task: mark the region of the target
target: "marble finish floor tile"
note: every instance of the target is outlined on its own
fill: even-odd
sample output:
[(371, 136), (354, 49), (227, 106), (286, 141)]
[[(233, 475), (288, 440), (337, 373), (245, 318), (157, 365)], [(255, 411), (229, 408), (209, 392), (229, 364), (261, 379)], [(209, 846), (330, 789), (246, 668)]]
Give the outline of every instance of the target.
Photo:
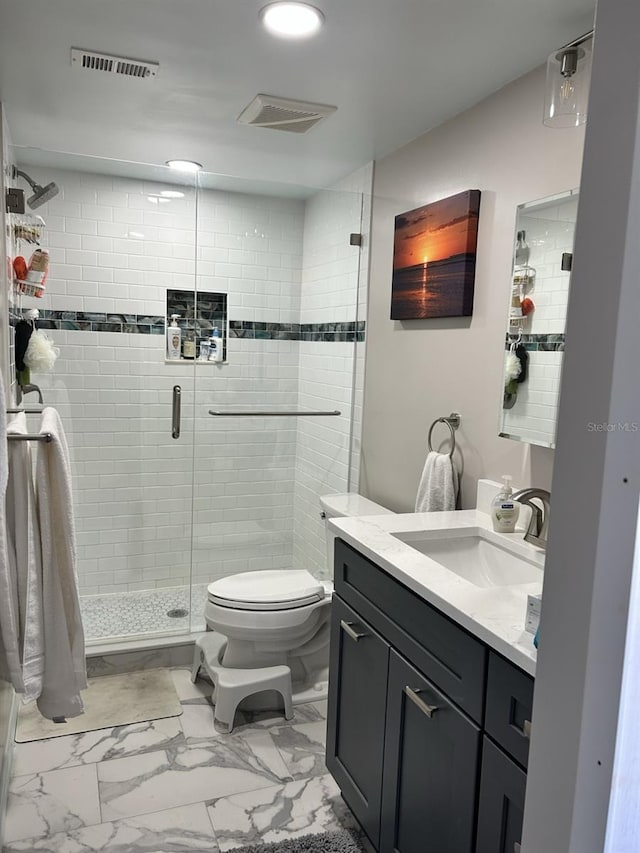
[(100, 823), (101, 818), (95, 765), (56, 770), (39, 774), (31, 774), (15, 777), (10, 784), (4, 833), (4, 843), (27, 838), (46, 837), (58, 832), (68, 832), (84, 826)]
[(327, 771), (325, 762), (326, 720), (315, 722), (289, 726), (269, 730), (271, 736), (293, 778), (298, 779), (326, 775)]
[(68, 853), (206, 853), (215, 853), (219, 851), (204, 802), (154, 813), (133, 817), (115, 822), (109, 822), (56, 834), (44, 839), (30, 839), (6, 844), (3, 853)]
[(186, 744), (179, 717), (161, 719), (32, 742), (16, 744), (14, 755), (14, 775), (21, 775), (47, 771), (135, 755), (164, 748), (176, 747)]
[(285, 778), (289, 778), (287, 768), (267, 733), (255, 732), (242, 737), (231, 736), (175, 749), (158, 751), (98, 764), (99, 791), (103, 820), (109, 820), (156, 811), (235, 793), (269, 787)]
[(227, 851), (253, 843), (282, 841), (311, 833), (330, 831), (353, 825), (353, 819), (340, 797), (338, 787), (329, 775), (301, 780), (250, 792), (233, 795), (211, 801), (207, 805), (218, 843), (221, 851)]
[(311, 703), (307, 703), (293, 706), (294, 716), (291, 720), (285, 720), (282, 711), (240, 711), (244, 716), (244, 721), (239, 722), (237, 717), (234, 732), (256, 727), (267, 728), (301, 724), (326, 719), (327, 709), (327, 700)]

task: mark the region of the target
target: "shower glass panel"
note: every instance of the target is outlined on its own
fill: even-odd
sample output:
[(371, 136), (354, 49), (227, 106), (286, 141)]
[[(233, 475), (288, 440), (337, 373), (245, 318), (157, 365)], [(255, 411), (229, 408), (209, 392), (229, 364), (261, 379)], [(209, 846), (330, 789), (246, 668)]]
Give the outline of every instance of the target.
[[(361, 262), (363, 250), (350, 235), (361, 234), (369, 203), (366, 172), (344, 189), (321, 190), (235, 181), (231, 192), (215, 176), (201, 175), (197, 230), (197, 291), (223, 291), (227, 294), (228, 330), (224, 363), (197, 363), (195, 382), (195, 463), (194, 478), (192, 631), (203, 630), (207, 584), (229, 574), (267, 569), (304, 568), (326, 579), (326, 546), (318, 496), (358, 487), (357, 454), (351, 453), (359, 428), (364, 314), (359, 296), (365, 292), (366, 265)], [(339, 415), (310, 415), (301, 413), (336, 411)]]
[[(58, 408), (64, 424), (72, 459), (81, 605), (88, 644), (187, 632), (189, 628), (191, 554), (194, 361), (166, 362), (165, 303), (167, 288), (194, 289), (197, 189), (193, 179), (162, 168), (16, 148), (14, 158), (39, 184), (55, 180), (61, 192), (37, 211), (46, 223), (40, 243), (50, 251), (50, 269), (43, 298), (15, 295), (14, 316), (33, 307), (40, 310), (39, 328), (47, 332), (61, 352), (52, 373), (32, 373), (32, 380), (41, 388), (45, 403)], [(180, 440), (172, 439), (172, 388), (181, 385), (182, 417)], [(33, 247), (20, 240), (15, 252), (28, 258)], [(24, 402), (36, 402), (33, 393)]]
[[(357, 490), (366, 304), (367, 249), (350, 238), (363, 232), (370, 215), (371, 168), (362, 169), (330, 191), (202, 174), (193, 177), (161, 167), (17, 148), (13, 158), (38, 184), (57, 183), (61, 192), (37, 211), (46, 223), (40, 243), (50, 251), (50, 270), (43, 298), (28, 297), (13, 288), (12, 323), (33, 307), (40, 310), (39, 325), (61, 351), (52, 373), (32, 373), (46, 404), (55, 406), (63, 418), (72, 460), (81, 602), (88, 644), (175, 636), (203, 630), (207, 583), (228, 574), (263, 569), (305, 568), (326, 578), (325, 541), (318, 500), (320, 494)], [(167, 359), (166, 314), (180, 313), (181, 357)], [(173, 386), (181, 387), (180, 438), (172, 438)], [(277, 412), (278, 417), (214, 417), (211, 411)], [(283, 412), (340, 411), (330, 416), (280, 416)], [(28, 258), (34, 247), (20, 240), (13, 251)], [(207, 359), (207, 350), (221, 353), (219, 362)]]

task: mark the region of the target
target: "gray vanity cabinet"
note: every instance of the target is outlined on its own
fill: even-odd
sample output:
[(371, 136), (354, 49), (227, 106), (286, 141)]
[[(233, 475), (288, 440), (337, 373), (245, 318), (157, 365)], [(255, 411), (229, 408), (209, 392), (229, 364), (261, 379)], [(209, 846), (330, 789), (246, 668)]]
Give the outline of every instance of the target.
[(522, 828), (534, 682), (531, 677), (493, 651), (339, 538), (335, 549), (335, 594), (333, 598), (327, 744), (327, 765), (377, 853), (518, 853)]
[(332, 682), (329, 702), (326, 764), (341, 788), (344, 798), (374, 845), (378, 848), (382, 783), (383, 755), (385, 731), (386, 700), (390, 647), (367, 622), (338, 598), (334, 598), (332, 614), (331, 649), (330, 669)]
[(422, 853), (426, 850), (471, 853), (473, 846), (477, 775), (479, 763), (480, 729), (412, 666), (395, 652), (391, 651), (388, 688), (382, 814), (379, 850), (383, 853)]

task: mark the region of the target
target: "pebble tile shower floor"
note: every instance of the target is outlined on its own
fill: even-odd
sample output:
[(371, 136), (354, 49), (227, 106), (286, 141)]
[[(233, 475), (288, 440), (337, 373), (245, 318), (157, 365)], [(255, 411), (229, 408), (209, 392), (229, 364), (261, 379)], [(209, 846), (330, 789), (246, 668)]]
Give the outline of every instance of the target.
[(210, 683), (202, 681), (192, 685), (187, 668), (171, 670), (182, 705), (182, 716), (17, 745), (4, 834), (4, 853), (39, 851), (53, 853), (222, 853), (262, 841), (272, 842), (353, 826), (353, 821), (324, 763), (326, 701), (297, 706), (291, 722), (278, 713), (240, 714), (232, 735), (222, 733), (215, 728)]
[[(91, 641), (151, 634), (185, 633), (205, 630), (204, 611), (207, 594), (207, 583), (186, 586), (108, 594), (81, 596), (81, 608), (86, 640)], [(186, 616), (176, 618), (168, 615), (171, 610), (187, 610)]]

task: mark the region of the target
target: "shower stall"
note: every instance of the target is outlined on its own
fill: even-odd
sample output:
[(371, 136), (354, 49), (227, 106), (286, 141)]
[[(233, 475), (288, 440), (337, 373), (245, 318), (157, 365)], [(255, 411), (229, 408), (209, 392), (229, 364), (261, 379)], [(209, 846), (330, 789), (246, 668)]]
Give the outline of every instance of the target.
[[(44, 221), (39, 242), (49, 250), (50, 267), (44, 295), (39, 300), (14, 289), (10, 313), (14, 321), (30, 309), (39, 308), (39, 323), (60, 350), (53, 372), (32, 374), (46, 404), (57, 408), (64, 422), (72, 459), (80, 593), (88, 644), (178, 636), (203, 629), (207, 584), (228, 574), (265, 569), (305, 568), (324, 578), (325, 542), (318, 500), (320, 494), (358, 489), (367, 279), (367, 244), (372, 168), (364, 168), (328, 190), (278, 185), (200, 173), (194, 177), (165, 168), (15, 148), (14, 161), (40, 186), (55, 181), (60, 191), (36, 211)], [(166, 319), (179, 314), (180, 358), (168, 359)], [(207, 360), (207, 349), (214, 329), (219, 330), (223, 361)], [(15, 231), (14, 255), (28, 256), (21, 229)]]

